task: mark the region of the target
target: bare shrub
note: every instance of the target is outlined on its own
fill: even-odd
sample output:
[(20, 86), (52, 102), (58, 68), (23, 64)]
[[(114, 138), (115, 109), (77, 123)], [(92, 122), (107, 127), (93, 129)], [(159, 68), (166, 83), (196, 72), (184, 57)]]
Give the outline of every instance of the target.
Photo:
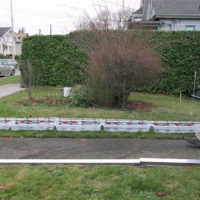
[(84, 68), (88, 77), (87, 81), (88, 89), (88, 94), (90, 95), (93, 102), (105, 105), (115, 106), (125, 108), (130, 92), (134, 91), (135, 88), (144, 84), (150, 83), (160, 72), (160, 64), (158, 56), (143, 42), (134, 37), (133, 31), (124, 30), (124, 21), (125, 17), (121, 15), (126, 13), (119, 12), (118, 14), (114, 14), (106, 9), (100, 11), (95, 19), (90, 18), (87, 14), (82, 21), (81, 28), (89, 31), (87, 35), (79, 44), (81, 43), (82, 47), (89, 59), (89, 64)]
[[(137, 87), (150, 82), (157, 76), (160, 70), (158, 57), (148, 48), (144, 45), (134, 40), (129, 32), (113, 34), (111, 33), (105, 37), (101, 39), (98, 43), (93, 46), (93, 50), (88, 54), (89, 60), (89, 65), (85, 69), (92, 83), (93, 82), (98, 82), (102, 89), (109, 88), (111, 96), (110, 102), (112, 105), (124, 108), (126, 104), (129, 94)], [(104, 87), (101, 86), (104, 85)]]

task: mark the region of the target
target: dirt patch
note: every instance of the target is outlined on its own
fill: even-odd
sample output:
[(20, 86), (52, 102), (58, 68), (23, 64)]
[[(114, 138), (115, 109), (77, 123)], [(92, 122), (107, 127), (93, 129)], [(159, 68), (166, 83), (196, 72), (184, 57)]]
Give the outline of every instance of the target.
[(26, 107), (27, 106), (32, 107), (36, 107), (38, 103), (45, 103), (50, 105), (59, 104), (64, 104), (71, 103), (67, 100), (58, 100), (60, 99), (55, 100), (45, 99), (46, 100), (40, 99), (34, 99), (32, 100), (34, 101), (30, 102), (27, 100), (22, 101), (18, 102), (18, 104)]
[(153, 104), (144, 102), (134, 101), (129, 101), (131, 102), (127, 102), (126, 108), (128, 109), (137, 110), (152, 110), (154, 108)]
[(43, 100), (42, 102), (49, 104), (64, 104), (71, 103), (67, 100), (52, 100), (46, 99), (48, 100)]

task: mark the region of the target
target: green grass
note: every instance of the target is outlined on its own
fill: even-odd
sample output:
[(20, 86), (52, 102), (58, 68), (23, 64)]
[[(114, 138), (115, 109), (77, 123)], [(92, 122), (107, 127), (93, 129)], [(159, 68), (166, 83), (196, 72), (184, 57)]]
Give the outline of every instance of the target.
[[(146, 168), (141, 168), (129, 166), (92, 166), (88, 165), (74, 166), (52, 166), (48, 165), (34, 166), (29, 166), (0, 166), (0, 199), (9, 200), (21, 200), (26, 199), (30, 200), (49, 199), (82, 200), (151, 200), (155, 199), (184, 200), (200, 200), (200, 180), (199, 167), (169, 168), (160, 167)], [(168, 196), (167, 198), (159, 196), (155, 194), (164, 194)]]
[[(200, 101), (189, 97), (183, 97), (181, 103), (179, 98), (174, 96), (157, 95), (145, 93), (132, 93), (129, 98), (129, 101), (140, 101), (150, 103), (154, 106), (152, 110), (125, 110), (91, 107), (85, 108), (75, 107), (68, 104), (48, 104), (43, 101), (47, 99), (54, 100), (67, 100), (63, 96), (63, 88), (55, 87), (40, 87), (33, 89), (33, 97), (39, 101), (32, 103), (27, 103), (27, 91), (22, 91), (7, 97), (0, 99), (0, 117), (16, 117), (20, 118), (37, 117), (49, 117), (72, 118), (106, 118), (123, 119), (146, 120), (154, 120), (160, 121), (165, 120), (174, 121), (200, 121)], [(38, 132), (30, 131), (13, 132), (9, 131), (0, 131), (0, 135), (5, 137), (10, 136), (18, 137), (22, 136), (37, 137), (108, 137), (127, 137), (150, 138), (182, 138), (186, 136), (194, 136), (194, 134), (158, 134), (151, 131), (147, 133), (109, 133), (103, 132), (103, 134), (88, 132), (80, 132), (76, 133), (51, 131)]]
[(101, 132), (91, 132), (87, 131), (83, 132), (60, 132), (56, 130), (50, 131), (16, 131), (4, 130), (0, 130), (0, 136), (3, 137), (17, 137), (15, 138), (21, 137), (50, 138), (59, 138), (57, 137), (64, 138), (138, 138), (142, 139), (146, 138), (153, 139), (182, 139), (185, 137), (192, 137), (195, 135), (193, 134), (172, 134), (156, 133), (153, 131), (143, 133), (143, 132), (130, 133), (126, 132), (117, 132), (111, 133), (113, 132), (107, 132), (102, 130)]
[(8, 84), (19, 83), (20, 81), (20, 76), (14, 76), (10, 77), (4, 77), (0, 78), (0, 86)]
[[(69, 106), (69, 104), (61, 104), (63, 105), (55, 104), (51, 105), (46, 103), (27, 103), (27, 91), (22, 91), (7, 97), (0, 99), (0, 117), (60, 117), (69, 118), (67, 117), (76, 118), (104, 118), (127, 119), (152, 120), (175, 120), (200, 121), (200, 101), (189, 97), (183, 97), (181, 105), (179, 98), (174, 96), (168, 96), (143, 93), (132, 93), (129, 98), (130, 101), (141, 101), (154, 104), (154, 108), (150, 111), (146, 110), (121, 110), (101, 108), (94, 107), (84, 108)], [(36, 99), (50, 99), (54, 100), (59, 99), (63, 99), (63, 92), (62, 88), (43, 87), (41, 88), (35, 88), (33, 91), (33, 97)]]

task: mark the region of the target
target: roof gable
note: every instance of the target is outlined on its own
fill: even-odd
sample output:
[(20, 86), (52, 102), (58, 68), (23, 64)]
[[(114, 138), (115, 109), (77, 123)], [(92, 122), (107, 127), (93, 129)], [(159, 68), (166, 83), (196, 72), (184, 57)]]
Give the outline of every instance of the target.
[(4, 35), (6, 33), (12, 28), (10, 27), (0, 27), (0, 37)]

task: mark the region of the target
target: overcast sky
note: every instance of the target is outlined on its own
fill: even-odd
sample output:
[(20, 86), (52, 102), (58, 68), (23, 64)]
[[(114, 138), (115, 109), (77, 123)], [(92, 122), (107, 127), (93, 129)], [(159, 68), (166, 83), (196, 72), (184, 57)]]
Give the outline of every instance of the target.
[[(114, 11), (122, 8), (123, 0), (12, 0), (13, 8), (14, 24), (14, 28), (17, 33), (20, 28), (24, 27), (26, 32), (31, 35), (39, 33), (39, 28), (43, 32), (41, 33), (45, 35), (50, 33), (50, 24), (52, 24), (52, 34), (65, 34), (75, 29), (74, 24), (78, 23), (79, 20), (83, 14), (84, 10), (92, 16), (95, 16), (95, 10), (101, 5), (102, 7), (106, 5), (110, 9)], [(0, 27), (11, 27), (11, 15), (10, 0), (0, 0)], [(137, 9), (141, 0), (124, 0), (125, 8)]]

